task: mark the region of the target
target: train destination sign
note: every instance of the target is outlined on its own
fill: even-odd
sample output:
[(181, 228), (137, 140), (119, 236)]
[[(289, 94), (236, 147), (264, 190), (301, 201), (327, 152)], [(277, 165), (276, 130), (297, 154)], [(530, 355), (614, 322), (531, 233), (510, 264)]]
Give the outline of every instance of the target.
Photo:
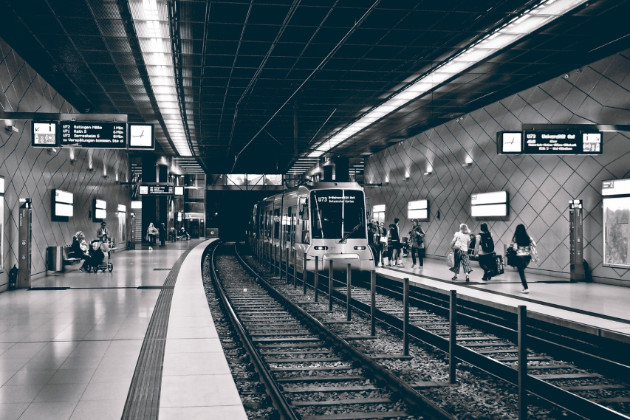
[(127, 137), (126, 132), (127, 124), (123, 122), (97, 122), (75, 121), (60, 121), (61, 146), (68, 146), (73, 145), (94, 148), (126, 148)]
[(602, 154), (602, 132), (584, 132), (577, 130), (546, 131), (538, 130), (524, 131), (523, 142), (523, 153), (530, 154)]

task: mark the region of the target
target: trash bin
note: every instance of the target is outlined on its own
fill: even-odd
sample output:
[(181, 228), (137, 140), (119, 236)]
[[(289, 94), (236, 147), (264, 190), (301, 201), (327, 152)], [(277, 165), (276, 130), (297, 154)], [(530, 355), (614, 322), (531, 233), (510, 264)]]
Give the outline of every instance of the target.
[(62, 246), (52, 246), (47, 248), (47, 269), (50, 271), (60, 272), (63, 271), (63, 251)]

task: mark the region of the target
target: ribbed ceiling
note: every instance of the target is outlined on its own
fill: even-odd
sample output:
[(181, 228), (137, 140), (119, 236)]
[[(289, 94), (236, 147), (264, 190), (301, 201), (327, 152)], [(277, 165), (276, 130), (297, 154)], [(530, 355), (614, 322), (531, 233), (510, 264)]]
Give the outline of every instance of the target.
[[(138, 31), (133, 22), (134, 8), (144, 5), (139, 1), (75, 0), (0, 0), (3, 19), (0, 35), (81, 112), (127, 113), (130, 121), (154, 122), (161, 152), (176, 156), (163, 109), (172, 108), (183, 118), (196, 160), (209, 173), (284, 173), (311, 147), (383, 100), (394, 91), (538, 2), (513, 0), (439, 0), (351, 1), (343, 0), (159, 1), (160, 13), (170, 17), (169, 27), (179, 100), (166, 99), (160, 87), (151, 84), (151, 77), (157, 66), (143, 57), (142, 51), (151, 34)], [(333, 152), (355, 159), (513, 93), (629, 47), (627, 18), (630, 14), (630, 1), (595, 0), (475, 67), (425, 97), (420, 98), (367, 129)]]

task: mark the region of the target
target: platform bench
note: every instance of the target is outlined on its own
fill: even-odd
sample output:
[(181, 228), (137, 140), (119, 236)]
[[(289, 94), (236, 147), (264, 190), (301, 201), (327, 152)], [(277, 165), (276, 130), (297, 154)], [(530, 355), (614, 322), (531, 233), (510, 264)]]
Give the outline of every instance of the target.
[(69, 257), (69, 252), (71, 248), (71, 246), (67, 245), (62, 248), (63, 252), (63, 261), (64, 271), (65, 271), (72, 268), (78, 268), (81, 266), (82, 260), (81, 258), (73, 257)]

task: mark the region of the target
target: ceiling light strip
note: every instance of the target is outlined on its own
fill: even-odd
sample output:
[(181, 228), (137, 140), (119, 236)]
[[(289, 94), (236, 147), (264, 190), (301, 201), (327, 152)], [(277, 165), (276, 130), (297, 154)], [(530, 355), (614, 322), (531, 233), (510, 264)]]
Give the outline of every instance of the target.
[(455, 76), (510, 45), (529, 34), (589, 1), (587, 0), (545, 0), (522, 15), (511, 20), (500, 28), (484, 37), (427, 74), (408, 85), (405, 89), (394, 95), (384, 103), (372, 109), (353, 123), (342, 129), (335, 130), (337, 134), (332, 134), (307, 155), (310, 159), (320, 157), (364, 129), (402, 106), (423, 95)]
[[(175, 83), (175, 71), (173, 65), (168, 17), (166, 10), (166, 4), (161, 4), (159, 9), (156, 0), (130, 0), (130, 7), (136, 31), (141, 39), (140, 45), (143, 58), (147, 66), (150, 82), (156, 95), (166, 95), (170, 98), (178, 98)], [(170, 115), (164, 121), (170, 137), (180, 156), (192, 156), (181, 117), (178, 112), (177, 118), (173, 118), (173, 113), (168, 111), (173, 105), (159, 101), (158, 106), (163, 116)]]

